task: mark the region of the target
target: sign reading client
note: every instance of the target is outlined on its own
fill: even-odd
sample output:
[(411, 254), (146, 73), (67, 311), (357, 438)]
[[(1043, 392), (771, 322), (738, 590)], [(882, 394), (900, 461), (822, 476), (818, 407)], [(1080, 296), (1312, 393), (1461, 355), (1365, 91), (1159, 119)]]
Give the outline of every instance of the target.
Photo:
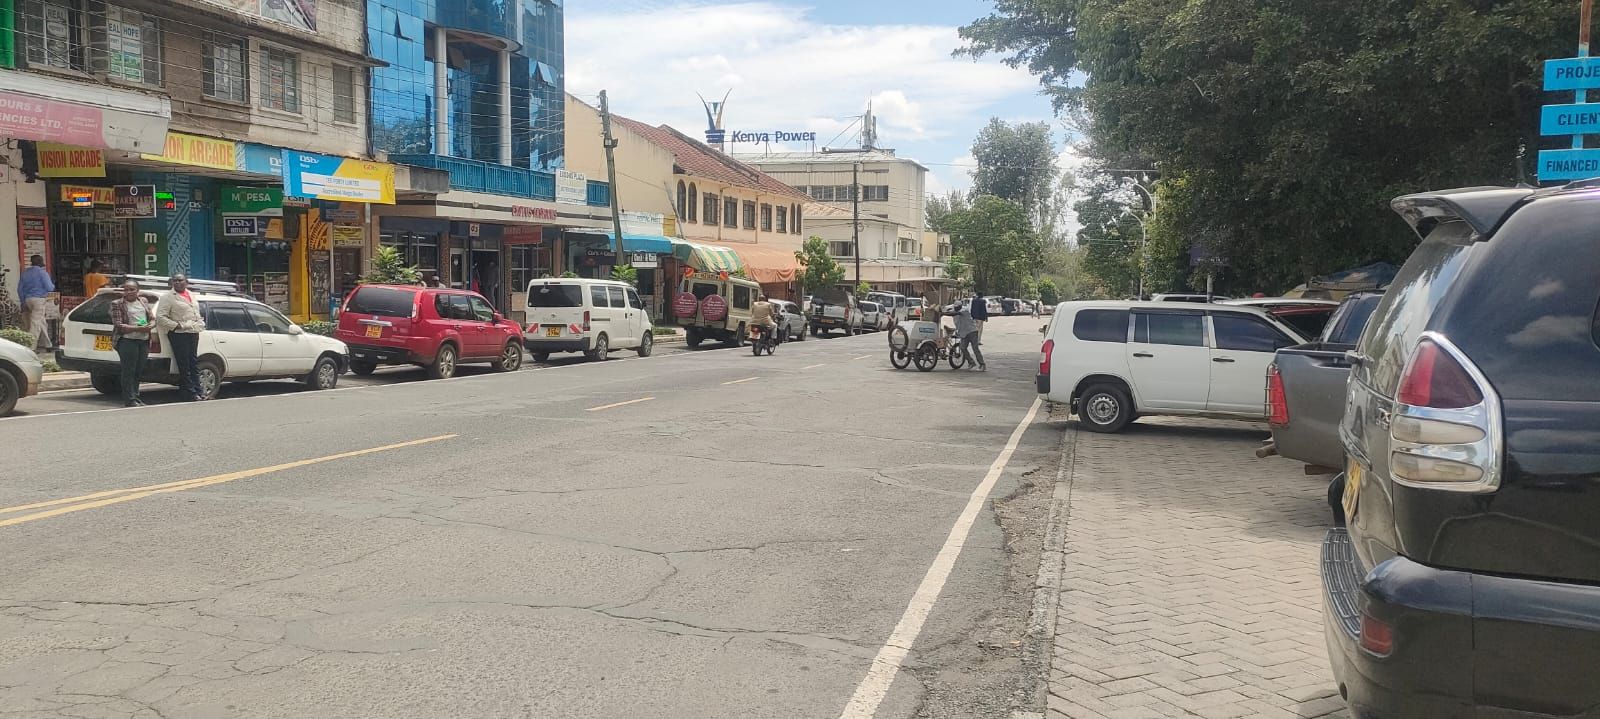
[(330, 200), (385, 204), (395, 204), (395, 166), (389, 164), (284, 150), (284, 193), (291, 196)]
[(779, 130), (754, 132), (750, 131), (733, 130), (728, 132), (728, 139), (735, 143), (749, 143), (760, 144), (772, 142), (816, 142), (816, 133), (797, 131), (792, 132)]

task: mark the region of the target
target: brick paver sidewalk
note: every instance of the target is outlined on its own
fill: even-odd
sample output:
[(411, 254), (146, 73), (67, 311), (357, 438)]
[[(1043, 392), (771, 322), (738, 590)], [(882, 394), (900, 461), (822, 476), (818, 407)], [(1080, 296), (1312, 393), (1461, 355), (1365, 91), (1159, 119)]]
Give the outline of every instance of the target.
[(1252, 453), (1264, 435), (1261, 426), (1216, 421), (1149, 418), (1137, 422), (1121, 435), (1100, 435), (1068, 428), (1072, 456), (1064, 570), (1050, 680), (1049, 717), (1348, 717), (1336, 692), (1327, 661), (1320, 622), (1319, 543), (1329, 522), (1323, 479), (1304, 476), (1299, 465), (1279, 458), (1258, 461)]

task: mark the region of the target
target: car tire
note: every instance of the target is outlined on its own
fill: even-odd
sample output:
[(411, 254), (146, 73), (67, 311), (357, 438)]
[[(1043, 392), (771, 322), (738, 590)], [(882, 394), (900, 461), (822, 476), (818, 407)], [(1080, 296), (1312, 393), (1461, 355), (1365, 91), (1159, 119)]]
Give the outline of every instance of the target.
[(802, 324), (801, 330), (797, 338), (799, 342), (800, 341), (805, 341), (807, 337), (808, 333), (810, 333), (810, 329), (806, 324)]
[(609, 355), (609, 341), (607, 335), (601, 333), (596, 336), (594, 348), (585, 352), (585, 356), (589, 359), (595, 361), (605, 361)]
[(222, 366), (215, 358), (204, 358), (197, 361), (196, 366), (196, 372), (201, 394), (200, 400), (212, 400), (219, 396), (221, 387), (224, 381), (224, 372)]
[(427, 366), (429, 377), (433, 379), (449, 379), (455, 375), (458, 363), (458, 356), (456, 348), (450, 344), (442, 344), (438, 350), (434, 361)]
[(685, 341), (686, 345), (691, 348), (697, 348), (701, 343), (703, 338), (696, 328), (692, 327), (686, 330)]
[(742, 348), (745, 344), (745, 326), (741, 323), (734, 332), (731, 337), (727, 338), (724, 343), (727, 347), (734, 348)]
[(1134, 418), (1133, 404), (1127, 392), (1119, 386), (1107, 383), (1090, 385), (1080, 397), (1078, 401), (1078, 414), (1080, 422), (1091, 431), (1099, 433), (1116, 433), (1125, 428)]
[(520, 370), (523, 363), (523, 352), (520, 342), (510, 341), (503, 347), (499, 358), (491, 363), (491, 367), (498, 372), (512, 372)]
[(551, 353), (545, 352), (531, 352), (530, 357), (534, 362), (543, 363), (548, 361)]
[(1346, 474), (1342, 472), (1336, 475), (1329, 483), (1327, 491), (1327, 499), (1335, 527), (1345, 527), (1348, 519), (1345, 515), (1343, 497), (1346, 486)]
[(637, 351), (637, 355), (642, 358), (652, 355), (654, 342), (653, 337), (653, 332), (648, 331), (641, 337), (641, 342)]
[(91, 386), (98, 392), (103, 395), (110, 396), (121, 396), (121, 385), (119, 376), (114, 374), (96, 373), (90, 375)]
[(351, 372), (356, 375), (361, 376), (369, 376), (373, 374), (377, 368), (377, 364), (373, 362), (367, 361), (351, 360), (349, 367)]
[(340, 374), (339, 362), (332, 357), (324, 356), (319, 359), (311, 371), (303, 380), (307, 387), (313, 390), (330, 390), (335, 388)]
[(10, 413), (15, 407), (20, 397), (21, 387), (14, 376), (4, 369), (0, 369), (0, 416), (4, 416)]

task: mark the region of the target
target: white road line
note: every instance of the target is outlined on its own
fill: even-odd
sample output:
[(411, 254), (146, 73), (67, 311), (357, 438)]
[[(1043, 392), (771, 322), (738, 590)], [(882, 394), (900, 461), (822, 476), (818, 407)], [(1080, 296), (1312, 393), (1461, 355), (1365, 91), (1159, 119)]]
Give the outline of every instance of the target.
[(811, 365), (801, 368), (803, 370), (807, 370), (816, 368), (826, 366), (827, 363), (820, 363)]
[(593, 412), (649, 401), (656, 399), (653, 397), (645, 397), (636, 399), (610, 404), (589, 408), (585, 411)]
[(852, 360), (870, 359), (874, 355), (863, 355), (852, 358)]
[(739, 384), (752, 381), (760, 378), (758, 377), (749, 377), (745, 378), (721, 383), (723, 385), (730, 385)]
[(888, 692), (942, 591), (975, 521), (1018, 445), (1022, 436), (1034, 419), (1042, 403), (1036, 398), (981, 482), (972, 493), (966, 506), (958, 517), (943, 546), (928, 569), (902, 616), (886, 642), (876, 655), (867, 673), (841, 714), (839, 719), (871, 719)]

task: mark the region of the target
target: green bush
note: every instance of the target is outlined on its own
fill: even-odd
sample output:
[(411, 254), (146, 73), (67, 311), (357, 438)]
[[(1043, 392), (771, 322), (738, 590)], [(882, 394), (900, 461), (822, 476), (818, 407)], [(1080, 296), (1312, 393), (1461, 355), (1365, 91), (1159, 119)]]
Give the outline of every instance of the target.
[(7, 340), (31, 349), (35, 348), (36, 338), (30, 337), (29, 333), (21, 329), (11, 328), (0, 330), (0, 339)]
[(333, 322), (317, 320), (311, 320), (300, 325), (308, 333), (324, 336), (332, 337), (337, 329), (337, 324)]
[(46, 361), (41, 364), (43, 364), (43, 368), (46, 373), (60, 372), (62, 371), (59, 365), (53, 361)]

